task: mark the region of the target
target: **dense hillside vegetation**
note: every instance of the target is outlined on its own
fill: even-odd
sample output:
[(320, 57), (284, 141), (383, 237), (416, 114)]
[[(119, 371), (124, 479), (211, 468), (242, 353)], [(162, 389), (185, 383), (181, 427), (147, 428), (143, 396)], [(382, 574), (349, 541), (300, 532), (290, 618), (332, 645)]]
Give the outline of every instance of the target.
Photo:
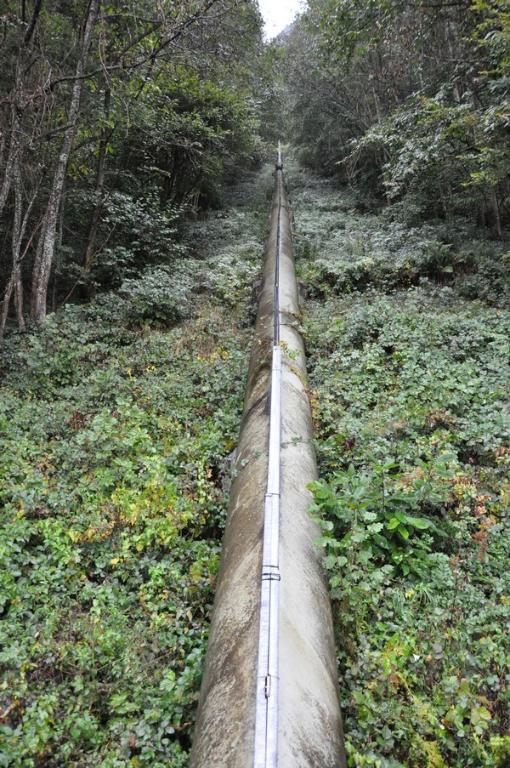
[(498, 237), (510, 217), (509, 154), (508, 145), (510, 118), (510, 15), (507, 3), (496, 0), (440, 2), (391, 0), (310, 0), (308, 13), (296, 24), (288, 40), (287, 77), (294, 142), (303, 149), (302, 157), (314, 167), (360, 188), (370, 202), (399, 204), (407, 217), (449, 217), (458, 212), (475, 218)]
[(193, 225), (184, 243), (194, 254), (175, 263), (171, 277), (160, 267), (126, 283), (121, 293), (106, 293), (86, 307), (70, 307), (46, 320), (42, 331), (11, 335), (5, 343), (0, 404), (2, 530), (0, 536), (0, 663), (2, 671), (0, 739), (0, 765), (22, 767), (35, 766), (182, 766), (187, 764), (229, 487), (230, 462), (238, 431), (251, 334), (252, 286), (258, 273), (271, 177), (264, 174), (245, 180), (223, 213)]
[(360, 214), (352, 194), (293, 168), (290, 176), (301, 276), (308, 289), (305, 324), (321, 480), (314, 486), (315, 512), (323, 522), (322, 541), (334, 605), (339, 671), (349, 765), (379, 768), (490, 768), (507, 765), (510, 757), (508, 688), (510, 648), (506, 628), (510, 620), (509, 417), (508, 405), (510, 309), (508, 286), (480, 273), (475, 281), (459, 265), (482, 248), (483, 231), (464, 229), (455, 248), (443, 250), (444, 224), (404, 228), (387, 216)]
[(308, 289), (305, 323), (317, 429), (321, 480), (314, 488), (317, 515), (322, 519), (325, 560), (333, 597), (349, 765), (385, 768), (488, 768), (507, 765), (510, 759), (508, 682), (509, 500), (509, 250), (510, 24), (508, 4), (500, 2), (408, 2), (404, 0), (309, 0), (308, 9), (282, 41), (287, 52), (281, 66), (292, 139), (301, 162), (330, 178), (327, 183), (294, 168), (291, 179), (302, 278)]
[(508, 400), (510, 309), (510, 11), (506, 0), (311, 0), (292, 27), (271, 43), (264, 42), (256, 0), (113, 0), (4, 0), (0, 22), (0, 767), (163, 768), (187, 767), (228, 497), (231, 461), (239, 426), (272, 178), (268, 160), (280, 135), (289, 142), (287, 178), (294, 215), (299, 274), (306, 297), (303, 312), (320, 477), (313, 489), (334, 613), (349, 768), (502, 768), (510, 764), (510, 575), (510, 413)]

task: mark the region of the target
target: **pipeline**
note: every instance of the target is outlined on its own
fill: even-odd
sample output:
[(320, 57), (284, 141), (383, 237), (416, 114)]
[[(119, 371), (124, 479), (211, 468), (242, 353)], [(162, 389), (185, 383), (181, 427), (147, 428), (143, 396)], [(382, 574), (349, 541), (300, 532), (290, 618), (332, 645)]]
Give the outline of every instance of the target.
[(191, 768), (346, 768), (338, 694), (331, 609), (316, 542), (320, 532), (308, 513), (311, 497), (306, 485), (317, 477), (310, 408), (308, 399), (304, 346), (299, 330), (300, 311), (294, 265), (290, 212), (284, 183), (282, 158), (279, 150), (260, 297), (221, 560), (192, 751)]
[[(281, 326), (280, 299), (280, 270), (282, 239), (282, 203), (281, 188), (277, 185), (278, 211), (276, 229), (276, 252), (274, 272), (272, 364), (270, 395), (269, 439), (267, 481), (264, 512), (260, 609), (259, 614), (259, 635), (254, 760), (253, 768), (276, 768), (278, 764), (279, 641), (280, 587), (281, 575), (279, 565), (281, 448), (281, 422), (282, 350), (280, 346)], [(276, 171), (278, 179), (283, 170), (280, 145)]]

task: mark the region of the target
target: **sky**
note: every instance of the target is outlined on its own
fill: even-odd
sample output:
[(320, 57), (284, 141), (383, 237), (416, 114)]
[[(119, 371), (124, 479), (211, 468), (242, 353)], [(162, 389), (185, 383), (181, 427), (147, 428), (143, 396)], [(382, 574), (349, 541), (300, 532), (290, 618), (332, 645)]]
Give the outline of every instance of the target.
[(300, 0), (259, 0), (260, 8), (265, 21), (265, 31), (266, 37), (270, 39), (274, 37), (286, 27), (293, 20), (301, 5)]

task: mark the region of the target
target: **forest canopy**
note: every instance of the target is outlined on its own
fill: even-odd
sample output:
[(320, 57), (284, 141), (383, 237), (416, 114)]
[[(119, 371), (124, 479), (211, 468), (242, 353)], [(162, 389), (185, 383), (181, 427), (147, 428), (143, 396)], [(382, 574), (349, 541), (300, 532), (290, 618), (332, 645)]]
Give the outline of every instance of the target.
[(249, 0), (184, 0), (180, 2), (99, 2), (38, 0), (31, 2), (7, 2), (0, 17), (1, 50), (0, 99), (0, 169), (0, 224), (2, 231), (0, 278), (4, 295), (0, 317), (0, 336), (4, 332), (12, 300), (20, 329), (26, 324), (25, 313), (37, 324), (64, 300), (85, 296), (102, 285), (114, 286), (148, 262), (171, 257), (173, 244), (178, 252), (176, 233), (183, 212), (216, 204), (221, 187), (236, 166), (253, 163), (259, 149), (257, 104), (264, 98), (266, 73), (262, 42), (261, 19), (256, 3)]
[(499, 237), (510, 216), (509, 154), (510, 100), (510, 9), (506, 0), (463, 0), (430, 2), (426, 0), (309, 0), (309, 10), (300, 19), (289, 36), (287, 66), (293, 141), (303, 149), (302, 157), (315, 168), (363, 189), (372, 202), (403, 203), (421, 217), (448, 217), (458, 213), (474, 217)]

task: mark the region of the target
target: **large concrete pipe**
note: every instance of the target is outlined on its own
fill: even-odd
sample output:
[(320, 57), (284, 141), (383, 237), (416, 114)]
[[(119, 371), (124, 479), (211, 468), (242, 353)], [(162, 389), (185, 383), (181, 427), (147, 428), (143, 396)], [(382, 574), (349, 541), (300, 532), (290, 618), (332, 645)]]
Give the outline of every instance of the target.
[[(289, 211), (279, 154), (260, 299), (221, 561), (191, 760), (191, 768), (344, 768), (346, 764), (337, 688), (335, 656), (331, 610), (316, 541), (320, 532), (308, 513), (311, 498), (306, 485), (317, 477), (307, 385), (304, 346), (299, 330), (299, 305)], [(267, 563), (267, 551), (276, 549), (277, 562)], [(267, 526), (277, 524), (272, 536)], [(265, 540), (264, 567), (262, 553)]]

